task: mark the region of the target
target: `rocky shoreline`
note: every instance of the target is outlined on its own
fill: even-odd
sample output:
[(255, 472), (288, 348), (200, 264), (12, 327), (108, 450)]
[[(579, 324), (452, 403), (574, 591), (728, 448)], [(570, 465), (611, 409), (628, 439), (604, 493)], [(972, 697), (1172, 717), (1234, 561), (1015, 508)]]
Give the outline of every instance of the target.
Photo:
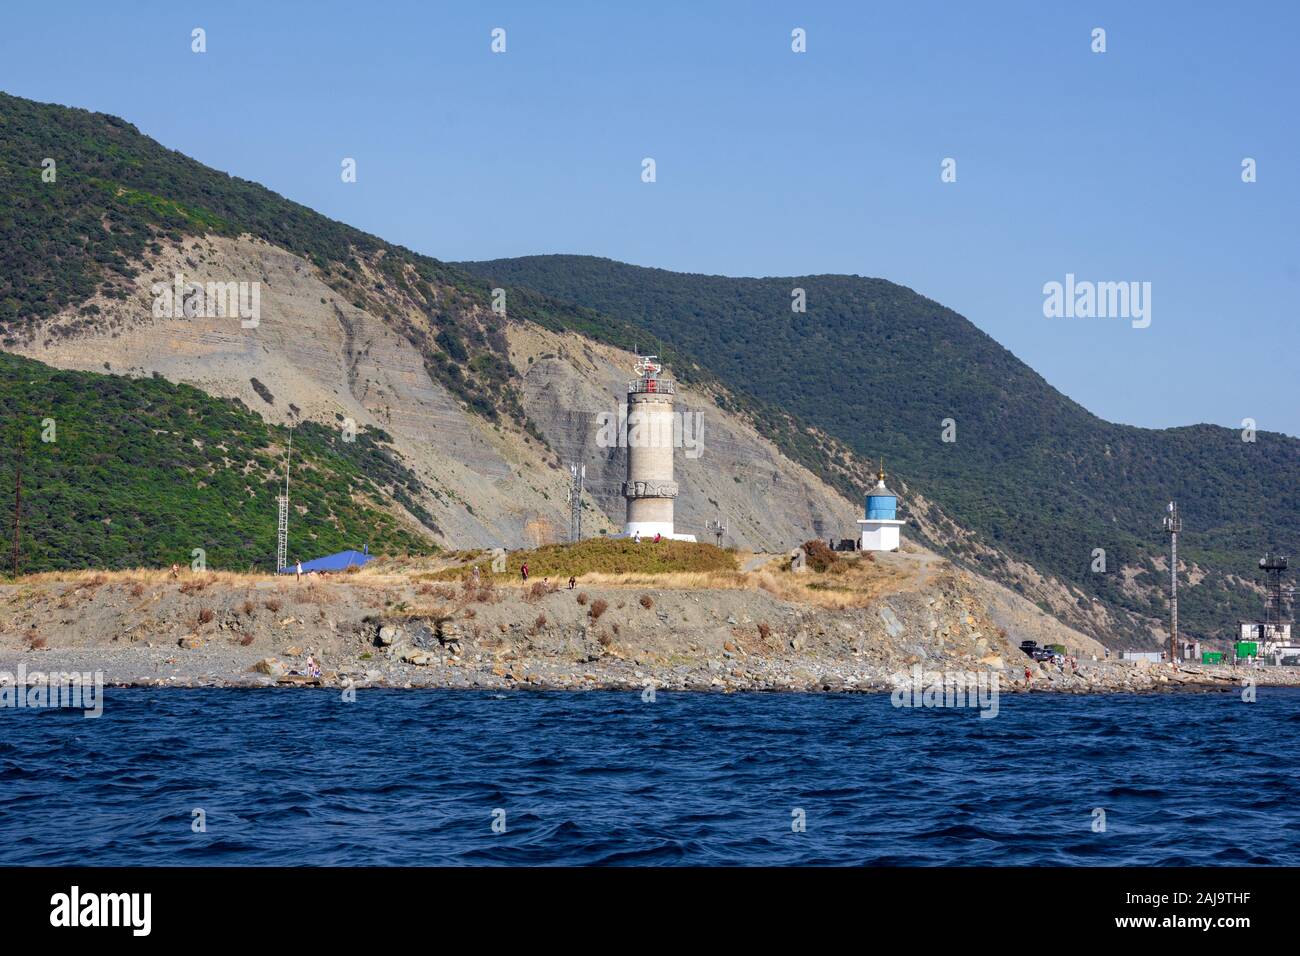
[[(0, 682), (25, 673), (99, 673), (108, 686), (400, 688), (598, 690), (685, 692), (889, 692), (898, 676), (921, 683), (997, 678), (999, 693), (1147, 693), (1171, 690), (1231, 690), (1251, 685), (1300, 685), (1300, 668), (1149, 664), (1108, 659), (1099, 643), (1053, 622), (1051, 632), (1023, 607), (984, 587), (981, 580), (923, 555), (894, 555), (862, 572), (867, 597), (838, 604), (816, 592), (785, 593), (785, 581), (740, 579), (733, 587), (665, 586), (660, 582), (582, 580), (575, 588), (446, 582), (426, 574), (348, 575), (316, 581), (216, 574), (171, 578), (161, 572), (42, 576), (0, 586)], [(1079, 668), (1034, 664), (1017, 649), (1022, 638), (1065, 644)], [(308, 655), (321, 665), (320, 679), (306, 677)]]
[(1154, 693), (1176, 691), (1238, 691), (1249, 686), (1300, 686), (1300, 671), (1292, 668), (1150, 664), (1111, 661), (1081, 662), (1077, 669), (1026, 663), (997, 667), (951, 661), (895, 666), (858, 659), (830, 660), (801, 656), (755, 658), (734, 645), (698, 662), (671, 665), (646, 659), (606, 656), (593, 660), (568, 661), (547, 657), (514, 656), (506, 661), (489, 655), (416, 650), (398, 634), (392, 646), (349, 655), (316, 652), (322, 671), (319, 679), (308, 679), (301, 655), (258, 656), (228, 648), (198, 648), (184, 652), (164, 647), (88, 648), (0, 653), (0, 685), (20, 674), (101, 674), (106, 686), (169, 688), (324, 688), (337, 690), (373, 688), (514, 691), (518, 690), (701, 692), (889, 693), (898, 680), (953, 683), (955, 674), (970, 680), (996, 675), (999, 693)]

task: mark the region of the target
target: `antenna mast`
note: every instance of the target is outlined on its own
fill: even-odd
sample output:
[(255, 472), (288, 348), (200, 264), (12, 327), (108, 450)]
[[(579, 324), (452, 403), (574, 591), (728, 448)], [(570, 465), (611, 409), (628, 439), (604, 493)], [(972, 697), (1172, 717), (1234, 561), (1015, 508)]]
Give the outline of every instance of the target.
[(1265, 598), (1265, 639), (1280, 639), (1283, 626), (1290, 623), (1291, 587), (1283, 582), (1283, 576), (1288, 569), (1289, 563), (1287, 556), (1277, 555), (1269, 552), (1259, 562), (1259, 567), (1267, 573), (1268, 581)]
[(570, 533), (571, 539), (575, 544), (582, 539), (581, 514), (581, 499), (585, 478), (585, 464), (572, 463), (570, 467), (572, 477), (571, 496)]
[(20, 430), (18, 440), (16, 444), (15, 471), (15, 493), (12, 560), (14, 578), (17, 579), (20, 574), (20, 535), (21, 501), (21, 472), (23, 459), (25, 451), (25, 444)]
[(278, 497), (278, 518), (277, 535), (276, 574), (287, 566), (287, 547), (289, 504), (289, 480), (293, 426), (290, 424), (288, 443), (285, 464), (284, 493)]
[(716, 536), (717, 547), (721, 548), (723, 536), (727, 530), (726, 524), (722, 520), (720, 515), (718, 518), (709, 520), (706, 524), (706, 531)]
[(1178, 615), (1177, 592), (1178, 582), (1177, 559), (1177, 536), (1182, 529), (1181, 518), (1178, 513), (1176, 503), (1171, 501), (1167, 507), (1168, 513), (1164, 519), (1164, 529), (1170, 536), (1171, 545), (1170, 568), (1171, 579), (1170, 602), (1170, 630), (1169, 659), (1171, 664), (1177, 660), (1178, 624)]

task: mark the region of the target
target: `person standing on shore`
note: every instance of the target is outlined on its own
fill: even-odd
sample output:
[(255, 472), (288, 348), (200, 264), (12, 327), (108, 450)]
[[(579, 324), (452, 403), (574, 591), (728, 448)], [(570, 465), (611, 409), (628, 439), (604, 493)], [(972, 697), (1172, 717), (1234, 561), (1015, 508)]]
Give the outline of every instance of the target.
[(521, 575), (522, 581), (527, 582), (529, 573), (527, 564), (526, 562), (521, 565)]
[(299, 584), (301, 582), (303, 570), (302, 569), (302, 564), (299, 559), (296, 563), (295, 572), (296, 570), (296, 579)]

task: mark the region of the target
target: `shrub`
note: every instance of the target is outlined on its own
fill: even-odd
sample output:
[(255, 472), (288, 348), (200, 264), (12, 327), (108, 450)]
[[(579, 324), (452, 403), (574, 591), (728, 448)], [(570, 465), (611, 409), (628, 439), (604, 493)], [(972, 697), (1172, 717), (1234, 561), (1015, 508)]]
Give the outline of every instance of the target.
[(239, 641), (240, 646), (250, 646), (254, 641), (254, 634), (248, 633), (242, 636)]
[(598, 620), (608, 607), (608, 603), (603, 599), (596, 599), (592, 604), (589, 612), (592, 620)]
[(198, 623), (201, 625), (209, 623), (212, 621), (215, 615), (211, 608), (204, 607), (199, 611), (198, 618)]
[(144, 592), (143, 586), (139, 582), (133, 584), (130, 590), (130, 593), (132, 597), (138, 598), (142, 596)]
[(576, 595), (577, 604), (585, 606), (588, 602), (589, 598), (586, 593), (581, 591)]
[(769, 640), (770, 636), (770, 625), (765, 621), (760, 621), (757, 626), (760, 638), (765, 642)]
[(254, 614), (255, 607), (254, 603), (250, 600), (245, 600), (241, 606), (242, 613), (246, 616), (250, 617)]
[(280, 611), (282, 607), (282, 603), (277, 599), (272, 598), (265, 601), (264, 606), (271, 612), (276, 613)]
[(654, 603), (653, 599), (648, 595), (643, 595), (639, 598), (639, 602), (642, 607), (648, 609), (652, 608)]
[(294, 594), (297, 603), (319, 605), (333, 603), (333, 594), (325, 587), (318, 582), (314, 582)]
[(819, 539), (806, 541), (801, 547), (805, 554), (807, 566), (817, 572), (825, 572), (840, 560), (839, 555), (835, 552), (824, 542)]
[(611, 646), (613, 642), (612, 636), (602, 631), (598, 636), (598, 641), (601, 646), (607, 648)]
[(534, 582), (525, 594), (524, 599), (530, 603), (538, 601), (549, 593), (549, 590), (543, 582)]

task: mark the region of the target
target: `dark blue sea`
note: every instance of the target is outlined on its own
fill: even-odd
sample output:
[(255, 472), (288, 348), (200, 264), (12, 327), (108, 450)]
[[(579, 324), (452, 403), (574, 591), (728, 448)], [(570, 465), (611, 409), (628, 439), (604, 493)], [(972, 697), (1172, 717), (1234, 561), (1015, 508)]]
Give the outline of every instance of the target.
[[(1260, 688), (1256, 703), (1244, 703), (1238, 693), (1113, 696), (1002, 695), (998, 717), (980, 720), (977, 710), (896, 710), (887, 695), (661, 694), (650, 704), (636, 694), (363, 690), (348, 704), (335, 691), (109, 689), (103, 718), (86, 720), (76, 711), (0, 710), (0, 864), (356, 864), (655, 865), (1300, 864), (1300, 691)], [(195, 810), (202, 810), (207, 832), (194, 832)]]

